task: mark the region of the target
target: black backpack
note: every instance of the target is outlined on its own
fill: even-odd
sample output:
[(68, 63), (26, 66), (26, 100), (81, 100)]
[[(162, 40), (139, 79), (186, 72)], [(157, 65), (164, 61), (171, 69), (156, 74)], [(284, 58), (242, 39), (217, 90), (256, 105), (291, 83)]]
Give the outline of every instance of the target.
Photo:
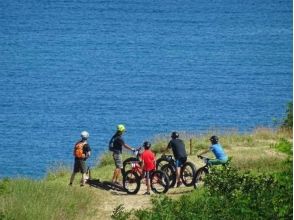
[(114, 146), (113, 145), (115, 137), (114, 135), (109, 142), (108, 149), (109, 147), (109, 151), (114, 151)]

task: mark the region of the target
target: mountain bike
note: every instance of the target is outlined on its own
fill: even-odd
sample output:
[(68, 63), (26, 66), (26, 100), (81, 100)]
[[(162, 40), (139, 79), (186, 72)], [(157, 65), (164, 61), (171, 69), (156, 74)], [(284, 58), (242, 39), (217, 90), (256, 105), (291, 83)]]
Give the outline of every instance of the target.
[[(123, 175), (123, 186), (129, 195), (130, 194), (135, 194), (140, 190), (141, 180), (145, 177), (142, 169), (141, 168), (140, 161), (136, 160), (132, 160), (128, 162), (130, 163), (132, 168), (130, 170), (126, 170)], [(169, 186), (169, 179), (168, 177), (163, 171), (159, 170), (153, 170), (155, 171), (150, 171), (150, 182), (151, 190), (155, 193), (159, 194), (168, 192)]]
[[(170, 187), (174, 187), (176, 183), (176, 162), (172, 155), (167, 155), (163, 154), (156, 162), (156, 165), (157, 169), (164, 171), (168, 176), (170, 181)], [(185, 186), (189, 187), (194, 185), (194, 181), (196, 172), (196, 167), (192, 162), (186, 161), (181, 168), (180, 173), (180, 178)]]
[(123, 163), (122, 174), (123, 174), (127, 173), (125, 172), (132, 169), (132, 162), (138, 162), (141, 166), (140, 157), (141, 153), (142, 155), (142, 147), (139, 147), (133, 151), (134, 157), (130, 157), (124, 160)]
[[(201, 159), (205, 165), (204, 166), (199, 168), (196, 173), (195, 178), (193, 182), (194, 186), (194, 188), (196, 188), (200, 187), (204, 185), (204, 182), (206, 175), (210, 173), (210, 166), (208, 162), (210, 159), (210, 158), (200, 155), (196, 156)], [(227, 167), (230, 162), (231, 158), (229, 158), (229, 159), (226, 163), (222, 164), (223, 167)]]

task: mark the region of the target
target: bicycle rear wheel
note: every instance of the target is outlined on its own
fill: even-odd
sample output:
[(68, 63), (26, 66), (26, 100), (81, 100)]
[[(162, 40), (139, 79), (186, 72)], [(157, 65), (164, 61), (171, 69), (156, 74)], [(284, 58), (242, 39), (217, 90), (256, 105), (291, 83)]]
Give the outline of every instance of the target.
[(168, 176), (169, 180), (169, 187), (171, 188), (175, 186), (176, 182), (176, 172), (175, 168), (171, 165), (170, 164), (166, 164), (162, 166), (160, 170), (164, 172)]
[(133, 170), (127, 170), (123, 177), (123, 186), (127, 193), (130, 194), (135, 194), (139, 191), (141, 182), (141, 180), (138, 174), (137, 173), (132, 171)]
[(151, 188), (153, 192), (159, 194), (166, 193), (168, 191), (169, 187), (169, 181), (168, 177), (164, 172), (160, 170), (155, 170), (157, 171), (152, 172), (150, 179), (151, 184)]
[(199, 170), (197, 170), (195, 177), (194, 184), (194, 188), (198, 188), (204, 185), (204, 181), (206, 176), (208, 173), (208, 168), (204, 167), (200, 167), (202, 168), (199, 168)]
[(195, 177), (194, 179), (196, 172), (196, 166), (192, 163), (190, 162), (186, 162), (181, 169), (181, 171), (180, 176), (182, 181), (184, 185), (190, 187), (188, 186), (192, 186), (194, 185), (194, 181)]

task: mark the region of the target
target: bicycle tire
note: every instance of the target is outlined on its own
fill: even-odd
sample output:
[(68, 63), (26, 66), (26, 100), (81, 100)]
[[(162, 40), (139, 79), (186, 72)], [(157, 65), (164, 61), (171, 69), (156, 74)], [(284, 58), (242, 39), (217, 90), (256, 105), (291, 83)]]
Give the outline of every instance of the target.
[(139, 161), (138, 162), (140, 161), (138, 159), (134, 157), (129, 157), (131, 158), (127, 158), (127, 159), (123, 161), (123, 165), (122, 172), (123, 174), (127, 172), (127, 171), (132, 169), (132, 167), (128, 167), (129, 164), (130, 166), (131, 162)]
[(169, 179), (169, 187), (171, 188), (175, 186), (176, 182), (176, 172), (175, 168), (171, 165), (170, 164), (166, 164), (162, 166), (160, 170), (164, 172), (165, 172)]
[(167, 175), (163, 171), (159, 170), (155, 170), (155, 171), (151, 173), (150, 180), (151, 184), (151, 188), (154, 193), (159, 194), (166, 193), (169, 189), (169, 179)]
[(156, 168), (157, 170), (161, 170), (161, 167), (166, 164), (169, 164), (169, 161), (165, 160), (167, 159), (160, 158), (156, 160)]
[(194, 185), (194, 183), (196, 172), (196, 167), (193, 163), (189, 162), (185, 162), (182, 168), (181, 169), (180, 173), (180, 177), (182, 181), (185, 186), (189, 187)]
[(203, 167), (199, 168), (196, 172), (195, 179), (193, 183), (194, 184), (194, 188), (198, 188), (202, 186), (204, 183), (205, 176), (209, 173), (208, 168), (206, 167)]
[(137, 173), (132, 171), (133, 170), (128, 170), (123, 176), (123, 187), (128, 194), (138, 194), (136, 193), (140, 190), (141, 180), (138, 174)]

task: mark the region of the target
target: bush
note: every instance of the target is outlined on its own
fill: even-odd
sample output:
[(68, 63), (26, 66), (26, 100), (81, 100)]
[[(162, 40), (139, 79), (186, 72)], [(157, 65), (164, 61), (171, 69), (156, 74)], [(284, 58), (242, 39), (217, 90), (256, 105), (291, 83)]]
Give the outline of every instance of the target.
[[(249, 173), (241, 173), (235, 168), (230, 166), (220, 169), (212, 169), (211, 174), (207, 175), (204, 188), (195, 190), (192, 194), (181, 196), (178, 200), (173, 200), (165, 196), (153, 197), (153, 206), (151, 210), (139, 210), (123, 213), (134, 219), (169, 219), (173, 220), (180, 219), (250, 219), (292, 219), (293, 200), (292, 193), (292, 179), (289, 178), (285, 181), (280, 181), (272, 176), (261, 175), (255, 176)], [(292, 171), (290, 168), (288, 174)]]
[(284, 118), (284, 123), (283, 121), (282, 127), (285, 128), (293, 129), (293, 102), (289, 102), (287, 108), (286, 112), (287, 114), (286, 118)]
[(292, 151), (293, 147), (292, 148), (292, 143), (291, 143), (287, 140), (283, 138), (281, 138), (278, 143), (274, 144), (273, 147), (274, 148), (279, 151), (287, 154), (291, 156), (292, 155)]

